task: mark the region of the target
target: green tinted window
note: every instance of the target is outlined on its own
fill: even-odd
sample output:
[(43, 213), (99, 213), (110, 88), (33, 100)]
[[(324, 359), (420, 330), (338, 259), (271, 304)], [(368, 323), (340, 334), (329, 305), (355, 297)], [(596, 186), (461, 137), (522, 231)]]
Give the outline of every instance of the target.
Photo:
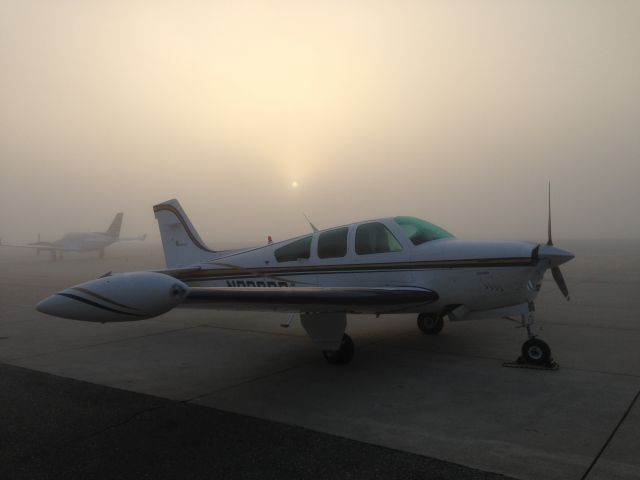
[(400, 225), (408, 237), (415, 246), (429, 241), (444, 238), (449, 238), (454, 236), (440, 227), (423, 220), (413, 217), (400, 216), (402, 217), (395, 217), (395, 221)]
[(360, 255), (401, 251), (402, 247), (386, 226), (378, 222), (370, 222), (372, 223), (363, 224), (358, 227), (356, 233), (355, 245), (356, 253)]
[(277, 261), (280, 262), (295, 261), (299, 259), (308, 259), (310, 256), (310, 250), (312, 237), (308, 236), (290, 243), (275, 250), (274, 254)]
[(348, 227), (343, 227), (325, 232), (319, 235), (318, 242), (318, 258), (331, 258), (344, 257), (347, 252), (347, 243)]

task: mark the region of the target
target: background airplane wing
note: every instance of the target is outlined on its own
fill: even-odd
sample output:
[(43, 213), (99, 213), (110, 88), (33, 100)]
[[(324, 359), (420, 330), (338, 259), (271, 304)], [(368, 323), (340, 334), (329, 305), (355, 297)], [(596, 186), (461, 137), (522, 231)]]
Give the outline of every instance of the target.
[(437, 293), (431, 290), (413, 287), (379, 288), (344, 287), (246, 287), (190, 287), (188, 295), (180, 306), (185, 307), (231, 310), (269, 310), (281, 312), (335, 312), (358, 313), (387, 313), (398, 312), (437, 301), (438, 297)]
[(5, 247), (24, 248), (37, 249), (43, 251), (58, 251), (62, 250), (61, 248), (56, 246), (52, 244), (45, 243), (39, 244), (7, 244), (1, 241), (0, 242), (0, 246)]

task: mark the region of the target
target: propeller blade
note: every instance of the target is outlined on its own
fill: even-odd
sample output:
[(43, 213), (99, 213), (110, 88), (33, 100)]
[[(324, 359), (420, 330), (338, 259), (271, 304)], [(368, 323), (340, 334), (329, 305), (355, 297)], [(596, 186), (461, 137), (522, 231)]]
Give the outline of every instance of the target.
[(567, 300), (570, 300), (569, 292), (565, 281), (561, 271), (557, 265), (551, 268), (552, 275), (558, 287)]
[(548, 238), (547, 245), (553, 245), (551, 230), (551, 183), (549, 180), (548, 189)]

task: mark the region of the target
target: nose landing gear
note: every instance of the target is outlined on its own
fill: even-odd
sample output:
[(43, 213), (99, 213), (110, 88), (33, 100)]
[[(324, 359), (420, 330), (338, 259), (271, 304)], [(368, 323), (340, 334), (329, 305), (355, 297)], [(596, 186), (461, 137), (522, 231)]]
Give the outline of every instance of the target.
[(536, 365), (545, 365), (551, 362), (551, 355), (550, 348), (547, 343), (540, 339), (533, 337), (524, 342), (521, 349), (522, 357), (525, 363)]
[(556, 370), (560, 367), (551, 356), (551, 350), (548, 344), (544, 341), (538, 338), (531, 330), (535, 320), (533, 310), (533, 306), (531, 306), (531, 311), (527, 314), (521, 316), (521, 325), (526, 328), (527, 332), (528, 338), (523, 344), (521, 348), (521, 356), (513, 363), (505, 363), (502, 365), (508, 367), (529, 368)]

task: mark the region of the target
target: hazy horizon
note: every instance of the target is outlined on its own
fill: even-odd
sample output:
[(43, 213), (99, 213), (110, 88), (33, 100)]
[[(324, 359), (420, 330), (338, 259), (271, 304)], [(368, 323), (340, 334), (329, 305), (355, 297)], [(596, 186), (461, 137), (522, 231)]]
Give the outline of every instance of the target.
[(151, 205), (177, 197), (202, 235), (209, 243), (260, 242), (269, 234), (278, 240), (310, 231), (303, 212), (321, 229), (362, 219), (411, 214), (437, 223), (461, 238), (546, 240), (547, 180), (552, 182), (554, 238), (640, 239), (640, 25), (640, 2), (620, 1), (400, 1), (162, 2), (142, 1), (130, 2), (0, 0), (0, 238), (8, 243), (34, 241), (38, 233), (50, 241), (69, 231), (104, 231), (117, 211), (124, 211), (123, 235), (158, 235)]

